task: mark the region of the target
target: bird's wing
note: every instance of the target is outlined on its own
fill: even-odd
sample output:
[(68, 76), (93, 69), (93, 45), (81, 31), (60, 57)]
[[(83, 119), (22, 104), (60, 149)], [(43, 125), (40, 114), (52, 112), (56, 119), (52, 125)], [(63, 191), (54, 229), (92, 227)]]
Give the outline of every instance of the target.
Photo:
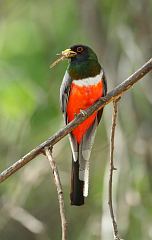
[[(60, 99), (61, 109), (63, 113), (64, 119), (66, 124), (68, 124), (67, 113), (67, 105), (70, 92), (70, 88), (71, 86), (72, 80), (70, 76), (67, 71), (66, 72), (63, 79), (60, 90)], [(78, 157), (78, 144), (75, 138), (72, 134), (69, 134), (69, 138), (71, 146), (72, 152), (73, 157), (74, 161), (77, 161)]]
[(68, 99), (69, 97), (70, 89), (72, 81), (71, 77), (70, 76), (66, 70), (61, 86), (60, 89), (60, 102), (61, 108), (65, 121), (66, 125), (67, 123), (67, 115), (66, 111)]
[[(89, 172), (89, 160), (93, 143), (94, 141), (96, 130), (97, 127), (101, 119), (103, 110), (102, 108), (101, 110), (99, 110), (93, 124), (92, 124), (83, 137), (82, 141), (79, 146), (79, 179), (83, 181), (84, 181), (84, 186), (83, 195), (86, 197), (88, 194), (88, 190)], [(104, 73), (103, 74), (102, 79), (104, 86), (103, 96), (105, 96), (107, 92), (107, 88), (106, 79)]]

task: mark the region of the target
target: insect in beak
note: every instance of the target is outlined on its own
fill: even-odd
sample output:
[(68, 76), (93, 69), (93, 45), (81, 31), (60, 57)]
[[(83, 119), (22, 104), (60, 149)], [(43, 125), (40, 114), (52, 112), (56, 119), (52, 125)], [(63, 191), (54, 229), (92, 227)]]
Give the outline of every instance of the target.
[(50, 68), (53, 68), (55, 66), (61, 61), (65, 59), (68, 59), (77, 55), (78, 54), (70, 49), (67, 49), (63, 51), (60, 53), (56, 55), (60, 56), (57, 58), (58, 59), (54, 61), (50, 66)]

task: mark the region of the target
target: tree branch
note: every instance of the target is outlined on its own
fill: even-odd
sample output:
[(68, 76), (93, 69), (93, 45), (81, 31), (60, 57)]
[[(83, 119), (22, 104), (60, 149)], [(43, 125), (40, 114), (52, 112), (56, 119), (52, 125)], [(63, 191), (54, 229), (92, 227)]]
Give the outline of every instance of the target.
[(152, 57), (149, 61), (144, 64), (144, 65), (128, 78), (116, 87), (111, 91), (104, 97), (99, 99), (98, 101), (85, 111), (85, 114), (83, 113), (78, 114), (76, 118), (65, 127), (60, 130), (47, 140), (28, 153), (23, 157), (1, 173), (0, 176), (0, 182), (2, 182), (21, 168), (38, 155), (44, 152), (44, 148), (49, 146), (53, 146), (70, 132), (77, 126), (91, 115), (96, 111), (102, 108), (106, 105), (113, 101), (120, 96), (126, 91), (132, 87), (136, 82), (143, 78), (144, 74), (145, 75), (152, 70)]
[(112, 191), (113, 175), (113, 171), (117, 169), (114, 166), (114, 142), (115, 132), (116, 124), (117, 114), (118, 106), (117, 106), (119, 99), (117, 99), (113, 101), (113, 107), (112, 122), (111, 133), (110, 150), (110, 166), (109, 183), (109, 199), (108, 201), (110, 213), (112, 221), (113, 226), (114, 238), (116, 240), (120, 240), (119, 236), (118, 231), (117, 223), (115, 219), (113, 207)]
[(62, 240), (67, 240), (67, 223), (65, 215), (65, 210), (63, 194), (61, 182), (60, 178), (56, 164), (56, 163), (52, 156), (52, 151), (49, 147), (45, 147), (45, 154), (48, 160), (49, 160), (50, 166), (51, 166), (54, 178), (54, 181), (56, 186), (58, 197), (60, 212), (61, 221), (62, 231)]

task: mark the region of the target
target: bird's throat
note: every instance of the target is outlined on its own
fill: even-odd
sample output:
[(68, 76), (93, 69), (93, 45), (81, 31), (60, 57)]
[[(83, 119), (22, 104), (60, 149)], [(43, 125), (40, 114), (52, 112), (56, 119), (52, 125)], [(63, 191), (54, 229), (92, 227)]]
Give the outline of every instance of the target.
[(89, 61), (79, 62), (70, 62), (70, 63), (67, 70), (68, 70), (68, 72), (71, 78), (77, 80), (89, 77), (93, 77), (99, 74), (101, 70), (101, 67), (99, 63), (97, 62), (99, 61), (91, 60), (87, 60)]

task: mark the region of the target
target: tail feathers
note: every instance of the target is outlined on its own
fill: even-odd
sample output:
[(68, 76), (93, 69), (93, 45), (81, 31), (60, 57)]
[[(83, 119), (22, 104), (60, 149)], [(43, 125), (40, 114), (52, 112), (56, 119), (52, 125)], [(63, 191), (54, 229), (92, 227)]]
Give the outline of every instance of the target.
[(71, 205), (73, 205), (80, 206), (84, 204), (84, 181), (80, 180), (79, 177), (79, 161), (74, 162), (72, 158), (72, 166), (71, 183), (71, 194), (70, 192)]
[(89, 182), (89, 160), (87, 161), (85, 161), (85, 165), (84, 176), (84, 185), (83, 192), (83, 196), (86, 197), (88, 196)]
[(89, 181), (89, 160), (85, 160), (82, 156), (80, 159), (79, 157), (79, 179), (84, 182), (83, 195), (85, 197), (89, 196), (88, 195)]

